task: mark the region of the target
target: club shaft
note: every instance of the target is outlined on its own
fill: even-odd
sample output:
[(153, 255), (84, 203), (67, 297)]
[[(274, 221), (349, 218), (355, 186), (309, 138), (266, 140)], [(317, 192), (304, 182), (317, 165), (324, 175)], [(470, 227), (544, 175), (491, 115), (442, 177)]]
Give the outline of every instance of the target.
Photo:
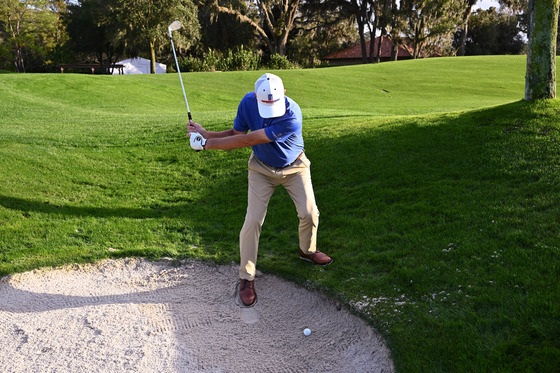
[(184, 87), (178, 62), (176, 54), (172, 37), (171, 32), (171, 30), (169, 30), (169, 34), (173, 52), (178, 74), (180, 79), (182, 90), (186, 106), (189, 120), (192, 120), (192, 118), (189, 107)]

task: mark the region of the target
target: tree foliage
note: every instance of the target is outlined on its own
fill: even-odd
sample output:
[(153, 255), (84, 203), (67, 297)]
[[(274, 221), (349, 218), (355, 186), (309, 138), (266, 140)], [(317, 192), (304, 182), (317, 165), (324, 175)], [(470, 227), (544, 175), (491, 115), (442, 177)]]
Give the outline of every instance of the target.
[(345, 48), (358, 42), (358, 34), (354, 25), (354, 21), (343, 5), (336, 1), (305, 0), (300, 8), (300, 16), (296, 19), (296, 23), (287, 50), (289, 56), (303, 66), (313, 67), (321, 64), (321, 59), (334, 52)]
[(459, 39), (458, 48), (458, 55), (464, 56), (466, 52), (466, 45), (467, 37), (469, 30), (469, 22), (472, 12), (473, 6), (477, 4), (477, 0), (467, 0), (464, 5), (463, 9), (462, 24), (458, 30)]
[(256, 20), (244, 14), (238, 9), (224, 6), (219, 4), (219, 0), (212, 0), (210, 7), (214, 14), (221, 13), (229, 14), (235, 16), (238, 21), (247, 23), (253, 27), (263, 41), (270, 55), (277, 53), (281, 55), (285, 54), (289, 35), (295, 25), (295, 21), (299, 8), (300, 0), (255, 0), (259, 11), (259, 20)]
[(53, 64), (52, 59), (58, 46), (65, 42), (66, 37), (60, 19), (60, 13), (64, 12), (65, 6), (64, 2), (55, 0), (1, 0), (0, 5), (0, 38), (2, 45), (0, 52), (0, 58), (5, 66), (8, 60), (16, 72), (26, 72), (30, 66), (36, 71), (44, 70), (49, 65)]
[(348, 13), (352, 14), (357, 24), (362, 54), (362, 62), (364, 63), (368, 62), (368, 55), (372, 56), (373, 45), (370, 42), (370, 51), (368, 52), (366, 44), (367, 34), (367, 28), (370, 32), (370, 39), (373, 40), (376, 38), (374, 34), (377, 28), (375, 22), (374, 13), (375, 15), (374, 3), (369, 0), (349, 0), (345, 5)]
[[(258, 50), (259, 44), (259, 39), (253, 26), (246, 22), (238, 22), (235, 15), (228, 13), (216, 13), (211, 11), (211, 7), (200, 5), (198, 8), (198, 16), (201, 27), (201, 39), (196, 54), (201, 55), (209, 48), (224, 53), (239, 46), (243, 46), (254, 50)], [(251, 3), (244, 0), (222, 0), (222, 4), (227, 7), (236, 10), (246, 17), (254, 20), (258, 20), (258, 9)]]
[[(478, 9), (470, 18), (467, 37), (465, 39), (465, 55), (488, 55), (511, 54), (519, 54), (523, 52), (525, 45), (517, 17), (510, 12), (492, 7), (487, 10)], [(457, 32), (455, 41), (459, 48), (462, 41), (462, 33)]]
[(119, 22), (118, 11), (113, 5), (113, 1), (107, 0), (80, 0), (68, 6), (68, 12), (65, 17), (65, 21), (70, 38), (69, 47), (76, 55), (78, 60), (82, 62), (95, 63), (102, 65), (109, 65), (114, 63), (122, 57), (124, 52), (124, 43), (121, 37), (122, 33), (122, 27)]
[(197, 9), (190, 0), (79, 0), (68, 7), (69, 12), (66, 18), (68, 31), (72, 41), (70, 47), (85, 61), (98, 63), (102, 65), (114, 63), (124, 56), (145, 56), (151, 60), (151, 71), (155, 73), (155, 65), (156, 57), (163, 48), (169, 49), (169, 37), (166, 29), (172, 21), (178, 20), (182, 23), (182, 27), (179, 31), (175, 31), (173, 36), (176, 46), (180, 49), (188, 49), (196, 43), (200, 35), (200, 28), (197, 16)]
[[(491, 42), (492, 47), (484, 47), (484, 53), (513, 53), (520, 40), (510, 32), (516, 16), (522, 29), (528, 29), (527, 0), (498, 0), (510, 12), (507, 23), (501, 14), (492, 25), (480, 15), (471, 22), (474, 0), (196, 0), (104, 0), (1, 0), (0, 5), (0, 68), (10, 65), (15, 71), (41, 71), (60, 62), (72, 63), (83, 62), (107, 65), (126, 57), (145, 57), (150, 59), (154, 70), (156, 59), (173, 64), (167, 28), (172, 21), (179, 20), (184, 27), (172, 34), (179, 57), (193, 56), (199, 59), (212, 50), (222, 55), (242, 47), (255, 53), (266, 63), (275, 55), (284, 56), (303, 66), (318, 66), (324, 56), (360, 42), (363, 62), (380, 62), (380, 56), (372, 53), (378, 45), (366, 41), (376, 39), (377, 34), (390, 36), (393, 43), (392, 59), (396, 60), (398, 46), (405, 44), (413, 47), (415, 58), (435, 54), (446, 55), (473, 53), (474, 48)], [(502, 41), (502, 48), (492, 41), (490, 36), (498, 36)], [(453, 33), (457, 36), (453, 45)]]
[[(464, 11), (462, 2), (457, 0), (404, 0), (404, 6), (408, 19), (408, 26), (405, 31), (408, 39), (412, 44), (414, 51), (414, 58), (418, 58), (425, 49), (429, 48), (436, 51), (441, 46), (441, 41), (445, 38), (447, 43), (451, 43), (451, 35), (456, 29), (458, 24), (461, 24), (462, 18), (462, 14)], [(436, 44), (434, 49), (434, 41), (440, 42)]]
[(152, 73), (155, 73), (156, 54), (164, 48), (169, 46), (168, 26), (175, 20), (181, 21), (182, 28), (172, 36), (177, 47), (187, 49), (195, 45), (200, 36), (200, 28), (198, 20), (197, 9), (190, 0), (119, 0), (115, 2), (118, 7), (120, 22), (123, 28), (125, 44), (125, 49), (134, 54), (149, 52)]

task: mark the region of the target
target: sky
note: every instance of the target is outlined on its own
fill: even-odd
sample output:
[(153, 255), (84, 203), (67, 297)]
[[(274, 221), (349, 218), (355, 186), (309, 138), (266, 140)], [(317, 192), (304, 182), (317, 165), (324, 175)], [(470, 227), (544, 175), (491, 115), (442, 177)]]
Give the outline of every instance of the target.
[(477, 3), (473, 8), (473, 10), (475, 10), (479, 8), (486, 9), (487, 9), (490, 7), (500, 8), (500, 6), (497, 0), (481, 0), (477, 2)]

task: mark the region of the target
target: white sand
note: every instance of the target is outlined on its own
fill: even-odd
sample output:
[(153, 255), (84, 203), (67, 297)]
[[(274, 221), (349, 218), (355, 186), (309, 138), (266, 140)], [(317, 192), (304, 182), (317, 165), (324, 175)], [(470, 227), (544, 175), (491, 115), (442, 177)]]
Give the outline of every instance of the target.
[[(234, 289), (237, 282), (237, 266), (217, 266), (195, 262), (184, 262), (177, 266), (170, 261), (155, 262), (133, 259), (104, 261), (96, 265), (70, 266), (58, 269), (32, 271), (0, 279), (0, 371), (5, 372), (300, 372), (394, 372), (389, 352), (380, 336), (363, 321), (321, 295), (270, 275), (260, 275), (255, 282), (259, 302), (252, 308), (240, 308), (234, 302)], [(307, 337), (303, 335), (303, 328), (311, 328), (312, 334)]]

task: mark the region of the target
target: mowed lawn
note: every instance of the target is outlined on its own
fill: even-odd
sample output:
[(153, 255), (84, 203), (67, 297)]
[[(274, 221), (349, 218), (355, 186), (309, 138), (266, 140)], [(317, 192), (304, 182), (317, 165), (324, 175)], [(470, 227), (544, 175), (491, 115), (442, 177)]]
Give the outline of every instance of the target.
[[(328, 268), (311, 267), (297, 258), (297, 215), (288, 194), (280, 188), (273, 197), (262, 233), (258, 268), (327, 294), (358, 313), (385, 336), (399, 372), (560, 372), (559, 258), (560, 254), (560, 103), (556, 101), (524, 103), (525, 58), (521, 55), (418, 60), (338, 68), (279, 71), (289, 95), (301, 105), (304, 115), (304, 136), (321, 217), (318, 246), (336, 260)], [(132, 256), (193, 258), (225, 263), (238, 262), (238, 235), (246, 210), (247, 160), (251, 150), (193, 152), (186, 138), (187, 115), (177, 74), (146, 76), (95, 76), (83, 74), (2, 74), (0, 109), (0, 275), (50, 266)], [(183, 79), (194, 120), (213, 130), (230, 128), (240, 98), (251, 89), (261, 72), (184, 73)]]

